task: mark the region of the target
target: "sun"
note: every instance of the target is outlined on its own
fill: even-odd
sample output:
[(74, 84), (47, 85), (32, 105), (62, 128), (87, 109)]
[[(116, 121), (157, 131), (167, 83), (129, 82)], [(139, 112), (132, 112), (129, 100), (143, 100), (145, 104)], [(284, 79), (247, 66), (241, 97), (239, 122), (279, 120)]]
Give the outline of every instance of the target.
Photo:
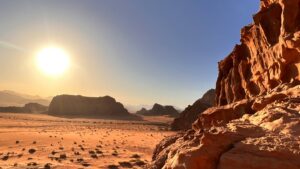
[(36, 62), (39, 69), (44, 73), (51, 76), (57, 76), (61, 75), (69, 68), (70, 64), (70, 60), (69, 56), (63, 49), (56, 47), (47, 47), (38, 52), (36, 56)]

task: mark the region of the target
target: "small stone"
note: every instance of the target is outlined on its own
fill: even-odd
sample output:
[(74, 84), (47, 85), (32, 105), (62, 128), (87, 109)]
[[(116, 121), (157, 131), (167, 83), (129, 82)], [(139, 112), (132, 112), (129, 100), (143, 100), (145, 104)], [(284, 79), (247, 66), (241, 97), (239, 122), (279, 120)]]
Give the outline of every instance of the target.
[(37, 151), (34, 149), (30, 149), (27, 151), (31, 154), (35, 153)]

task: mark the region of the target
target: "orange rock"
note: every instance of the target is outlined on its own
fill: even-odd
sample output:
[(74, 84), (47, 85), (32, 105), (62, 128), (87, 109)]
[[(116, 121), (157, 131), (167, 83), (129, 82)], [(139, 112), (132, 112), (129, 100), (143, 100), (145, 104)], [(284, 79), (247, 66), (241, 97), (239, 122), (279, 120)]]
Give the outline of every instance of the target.
[(203, 112), (193, 124), (193, 130), (167, 138), (158, 145), (155, 151), (152, 164), (146, 167), (152, 169), (248, 169), (300, 169), (300, 43), (300, 0), (261, 0), (261, 9), (254, 17), (254, 23), (243, 28), (241, 32), (241, 44), (236, 46), (231, 54), (219, 63), (219, 74), (216, 87), (216, 107), (210, 108)]
[[(202, 113), (199, 119), (193, 124), (194, 129), (182, 134), (169, 138), (157, 146), (152, 165), (147, 166), (152, 169), (175, 169), (179, 168), (198, 169), (232, 169), (236, 168), (251, 169), (277, 169), (282, 168), (299, 169), (300, 165), (300, 97), (300, 85), (283, 91), (276, 91), (265, 96), (262, 96), (250, 101), (246, 99), (229, 105), (211, 108)], [(249, 115), (248, 112), (241, 109), (245, 106), (251, 110), (254, 104), (258, 104), (259, 101), (263, 103), (269, 103), (260, 105), (260, 110)], [(281, 96), (279, 100), (274, 100), (277, 96)]]
[(211, 107), (214, 105), (215, 101), (215, 90), (213, 89), (211, 89), (205, 93), (202, 98), (197, 100), (194, 104), (190, 106), (190, 105), (182, 112), (180, 113), (179, 117), (174, 119), (174, 120), (171, 124), (171, 129), (176, 131), (177, 130), (186, 130), (191, 129), (192, 125), (193, 122), (197, 119), (200, 114), (210, 107)]
[(300, 67), (300, 10), (300, 0), (262, 0), (261, 5), (261, 10), (254, 17), (254, 23), (243, 28), (241, 32), (241, 44), (236, 46), (232, 53), (219, 63), (219, 76), (217, 82), (216, 92), (217, 98), (217, 105), (225, 105), (246, 98), (251, 98), (256, 96), (265, 94), (269, 91), (281, 84), (288, 83), (295, 80), (295, 84), (299, 84), (300, 77), (299, 73)]

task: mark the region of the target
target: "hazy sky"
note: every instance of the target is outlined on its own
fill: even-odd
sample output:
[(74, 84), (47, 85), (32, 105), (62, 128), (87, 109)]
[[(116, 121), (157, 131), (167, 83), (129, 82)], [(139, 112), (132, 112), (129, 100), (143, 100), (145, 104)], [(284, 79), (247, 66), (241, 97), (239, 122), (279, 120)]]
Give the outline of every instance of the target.
[[(111, 95), (121, 102), (134, 105), (141, 104), (152, 104), (156, 102), (163, 104), (171, 104), (182, 108), (198, 99), (207, 89), (214, 88), (217, 75), (217, 62), (228, 55), (240, 38), (240, 29), (252, 21), (252, 15), (258, 10), (259, 0), (213, 0), (77, 0), (0, 0), (0, 90), (8, 89), (30, 94), (37, 94), (43, 96), (52, 96), (63, 93), (96, 96)], [(40, 72), (35, 65), (35, 54), (41, 49), (50, 44), (55, 45), (64, 49), (71, 55), (71, 66), (65, 74), (59, 77), (49, 77)]]

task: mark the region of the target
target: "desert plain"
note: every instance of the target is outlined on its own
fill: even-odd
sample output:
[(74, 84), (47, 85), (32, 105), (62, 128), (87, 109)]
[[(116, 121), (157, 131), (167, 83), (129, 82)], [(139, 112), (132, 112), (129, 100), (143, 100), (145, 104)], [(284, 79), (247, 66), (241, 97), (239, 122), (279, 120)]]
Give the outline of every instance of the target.
[(165, 117), (143, 117), (143, 120), (136, 121), (120, 120), (87, 119), (79, 118), (68, 118), (56, 117), (43, 114), (9, 113), (0, 113), (0, 169), (36, 169), (43, 168), (67, 169), (92, 168), (110, 169), (125, 168), (141, 168), (146, 164), (150, 162), (153, 151), (156, 145), (164, 138), (175, 133), (169, 130), (169, 124), (173, 118)]

